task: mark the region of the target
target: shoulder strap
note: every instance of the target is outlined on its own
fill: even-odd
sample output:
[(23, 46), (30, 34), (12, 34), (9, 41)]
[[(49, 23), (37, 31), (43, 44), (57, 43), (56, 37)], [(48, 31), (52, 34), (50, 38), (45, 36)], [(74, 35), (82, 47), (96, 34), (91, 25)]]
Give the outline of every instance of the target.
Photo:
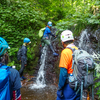
[(73, 53), (76, 49), (74, 48), (68, 47), (65, 48), (67, 48), (71, 50), (72, 50)]

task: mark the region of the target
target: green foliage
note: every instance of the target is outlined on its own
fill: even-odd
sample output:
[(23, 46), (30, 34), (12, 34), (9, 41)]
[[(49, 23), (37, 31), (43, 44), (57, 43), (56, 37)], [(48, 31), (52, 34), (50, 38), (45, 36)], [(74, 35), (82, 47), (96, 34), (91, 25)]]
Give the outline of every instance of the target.
[[(74, 35), (78, 35), (82, 29), (86, 28), (86, 26), (91, 25), (97, 25), (99, 24), (100, 26), (100, 4), (99, 6), (100, 2), (98, 0), (98, 2), (95, 0), (91, 2), (90, 0), (86, 0), (85, 2), (78, 0), (80, 1), (74, 1), (73, 4), (73, 8), (71, 4), (70, 6), (70, 2), (65, 4), (66, 9), (67, 7), (66, 12), (66, 17), (61, 20), (61, 19), (59, 20), (57, 24), (56, 24), (58, 29), (63, 29), (61, 30), (69, 29), (73, 30), (74, 34)], [(65, 9), (64, 7), (63, 11)], [(68, 5), (69, 3), (69, 7)]]
[[(20, 64), (21, 63), (17, 61), (17, 53), (19, 48), (23, 43), (23, 39), (26, 37), (30, 38), (31, 42), (32, 42), (28, 47), (27, 58), (28, 56), (28, 64), (26, 70), (34, 72), (32, 71), (33, 67), (37, 66), (37, 64), (39, 57), (39, 48), (38, 46), (40, 43), (41, 42), (39, 37), (38, 36), (38, 31), (46, 25), (49, 20), (53, 22), (53, 25), (57, 25), (56, 26), (59, 30), (59, 32), (57, 34), (60, 39), (59, 34), (61, 33), (60, 32), (66, 29), (68, 29), (73, 30), (74, 34), (75, 35), (79, 35), (82, 29), (86, 28), (86, 26), (90, 25), (94, 26), (96, 25), (100, 25), (100, 1), (98, 0), (54, 0), (1, 0), (0, 3), (0, 36), (1, 36), (6, 39), (6, 40), (11, 48), (8, 52), (9, 52), (10, 59), (11, 61), (9, 64), (9, 66), (15, 65), (17, 70), (19, 70), (21, 66)], [(99, 82), (95, 84), (96, 87), (100, 86), (100, 82)], [(98, 89), (97, 94), (100, 95), (100, 89)], [(100, 72), (96, 75), (100, 76)]]
[(15, 64), (15, 62), (13, 61), (11, 62), (6, 66), (14, 66)]
[(99, 62), (99, 63), (95, 63), (96, 75), (95, 82), (96, 80), (95, 84), (95, 88), (98, 88), (97, 93), (97, 94), (99, 97), (100, 99), (100, 80), (99, 82), (100, 79), (100, 54), (96, 53), (98, 54), (94, 53), (93, 53), (92, 57), (94, 58), (95, 62)]
[(11, 48), (8, 52), (9, 52), (9, 55), (11, 60), (10, 64), (12, 65), (13, 64), (17, 66), (17, 70), (18, 69), (20, 68), (20, 64), (18, 64), (17, 57), (17, 53), (19, 48), (23, 43), (23, 39), (26, 37), (30, 38), (31, 42), (32, 42), (29, 50), (27, 54), (28, 54), (29, 64), (34, 65), (34, 62), (30, 63), (31, 60), (36, 58), (36, 56), (34, 52), (35, 52), (35, 50), (39, 53), (39, 49), (33, 49), (36, 48), (39, 43), (40, 43), (40, 39), (38, 39), (38, 31), (40, 28), (41, 27), (45, 26), (45, 23), (44, 25), (43, 20), (45, 20), (45, 17), (42, 11), (41, 13), (36, 7), (35, 9), (33, 5), (32, 4), (32, 3), (25, 1), (21, 2), (12, 2), (14, 3), (8, 6), (6, 5), (1, 5), (0, 3), (0, 36), (2, 36), (5, 40), (6, 38), (6, 40)]
[[(96, 81), (98, 82), (95, 82), (95, 88), (98, 88), (97, 93), (97, 94), (99, 97), (100, 99), (100, 82)], [(100, 79), (100, 73), (97, 73), (95, 80), (96, 80)]]

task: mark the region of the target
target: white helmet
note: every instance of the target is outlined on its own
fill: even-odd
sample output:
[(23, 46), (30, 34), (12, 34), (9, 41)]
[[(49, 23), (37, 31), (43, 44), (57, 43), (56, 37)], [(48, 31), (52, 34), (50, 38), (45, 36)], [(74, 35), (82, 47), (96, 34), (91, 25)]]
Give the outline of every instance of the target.
[(61, 41), (65, 42), (70, 40), (74, 40), (73, 34), (70, 30), (66, 30), (62, 32), (61, 35)]

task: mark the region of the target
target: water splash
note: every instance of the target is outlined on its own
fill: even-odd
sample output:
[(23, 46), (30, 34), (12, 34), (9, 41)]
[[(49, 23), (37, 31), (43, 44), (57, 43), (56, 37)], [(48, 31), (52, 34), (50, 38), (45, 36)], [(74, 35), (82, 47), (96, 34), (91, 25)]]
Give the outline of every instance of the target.
[(44, 75), (45, 73), (44, 69), (45, 67), (45, 61), (47, 53), (47, 51), (48, 47), (45, 45), (42, 50), (42, 52), (40, 60), (40, 64), (41, 64), (39, 69), (38, 74), (36, 81), (36, 83), (31, 86), (31, 89), (36, 88), (36, 89), (43, 88), (46, 86), (45, 81)]

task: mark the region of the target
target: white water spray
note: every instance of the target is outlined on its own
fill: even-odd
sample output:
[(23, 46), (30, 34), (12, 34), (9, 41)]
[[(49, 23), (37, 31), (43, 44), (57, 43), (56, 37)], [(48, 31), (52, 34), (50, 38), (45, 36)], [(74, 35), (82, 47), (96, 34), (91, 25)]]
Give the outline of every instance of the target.
[(88, 51), (88, 50), (90, 46), (89, 44), (90, 42), (87, 31), (87, 30), (86, 28), (83, 32), (82, 30), (81, 36), (79, 42), (80, 40), (79, 44), (79, 48), (83, 49), (87, 51)]
[(46, 86), (45, 81), (44, 74), (45, 74), (44, 70), (45, 66), (45, 62), (47, 51), (47, 46), (44, 46), (42, 50), (42, 52), (40, 60), (40, 65), (41, 63), (40, 68), (38, 72), (38, 75), (36, 80), (36, 84), (33, 84), (31, 88), (31, 89), (36, 88), (36, 89), (40, 88), (44, 88)]

